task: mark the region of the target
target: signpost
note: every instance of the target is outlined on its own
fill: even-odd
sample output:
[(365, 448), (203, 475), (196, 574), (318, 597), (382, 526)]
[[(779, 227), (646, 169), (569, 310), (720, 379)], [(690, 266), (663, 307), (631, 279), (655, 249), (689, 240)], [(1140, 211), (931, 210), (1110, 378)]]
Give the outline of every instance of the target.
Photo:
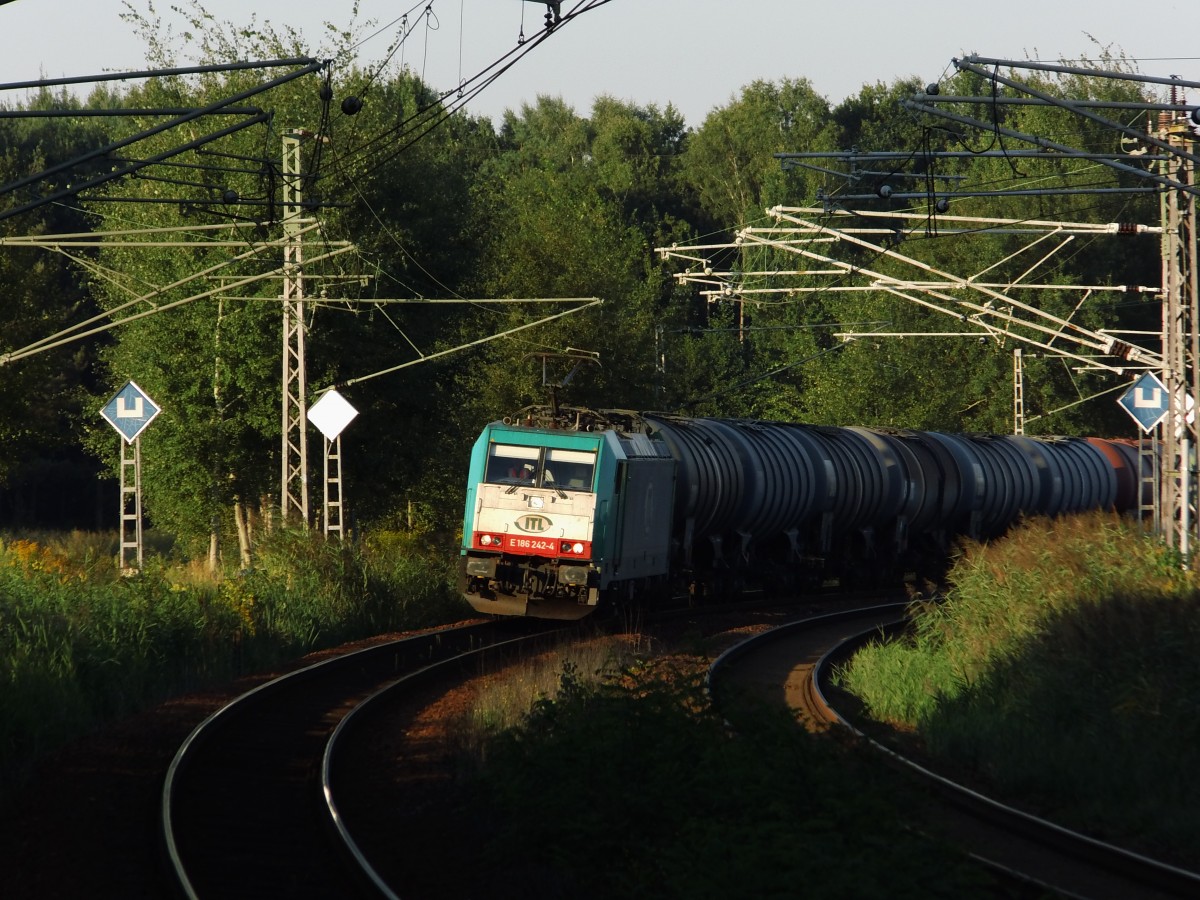
[[(100, 411), (101, 416), (121, 434), (120, 497), (120, 568), (123, 573), (134, 573), (141, 569), (143, 562), (140, 435), (161, 410), (137, 384), (129, 380)], [(127, 557), (132, 553), (134, 561), (130, 562)]]
[(1170, 405), (1168, 392), (1160, 379), (1151, 372), (1145, 372), (1117, 401), (1139, 425), (1144, 433), (1150, 433), (1166, 415)]
[(343, 498), (340, 436), (345, 427), (357, 416), (358, 411), (335, 390), (328, 390), (307, 410), (307, 420), (315, 425), (324, 434), (324, 531), (327, 536), (335, 531), (339, 537), (343, 537)]
[[(1117, 401), (1140, 426), (1139, 452), (1142, 483), (1139, 487), (1139, 518), (1152, 517), (1156, 532), (1164, 532), (1164, 511), (1179, 510), (1168, 514), (1172, 522), (1177, 514), (1179, 521), (1178, 538), (1180, 551), (1187, 555), (1191, 528), (1191, 459), (1189, 432), (1195, 420), (1195, 399), (1177, 388), (1174, 417), (1163, 429), (1161, 446), (1148, 437), (1171, 413), (1171, 395), (1161, 379), (1151, 372), (1145, 372)], [(1177, 476), (1176, 480), (1163, 479), (1164, 467)], [(1176, 446), (1176, 452), (1170, 451), (1170, 446)]]

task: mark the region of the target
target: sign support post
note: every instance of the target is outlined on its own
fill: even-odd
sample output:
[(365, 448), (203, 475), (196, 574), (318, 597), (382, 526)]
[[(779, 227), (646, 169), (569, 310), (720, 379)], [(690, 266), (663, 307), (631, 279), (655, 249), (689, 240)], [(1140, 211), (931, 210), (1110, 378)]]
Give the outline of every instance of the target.
[(343, 507), (344, 493), (340, 436), (345, 427), (358, 415), (357, 410), (335, 390), (329, 390), (320, 397), (307, 412), (307, 418), (324, 434), (324, 508), (323, 513), (324, 531), (327, 538), (332, 532), (343, 538)]
[(1164, 530), (1163, 512), (1164, 482), (1160, 454), (1155, 441), (1149, 437), (1167, 415), (1170, 407), (1170, 400), (1165, 385), (1153, 372), (1146, 372), (1129, 387), (1118, 400), (1119, 404), (1140, 427), (1139, 450), (1138, 519), (1144, 530), (1147, 517), (1151, 520), (1154, 533), (1161, 535)]
[(133, 574), (141, 570), (143, 563), (143, 529), (141, 499), (141, 467), (140, 436), (130, 442), (120, 441), (121, 464), (120, 507), (120, 571), (125, 574)]
[(142, 567), (144, 558), (141, 492), (141, 467), (140, 434), (162, 410), (132, 381), (128, 381), (99, 412), (122, 436), (120, 468), (120, 546), (119, 563), (122, 574), (136, 574)]
[(324, 442), (324, 530), (327, 537), (332, 533), (336, 533), (340, 539), (343, 535), (342, 473), (341, 458), (341, 434), (332, 440), (326, 438)]

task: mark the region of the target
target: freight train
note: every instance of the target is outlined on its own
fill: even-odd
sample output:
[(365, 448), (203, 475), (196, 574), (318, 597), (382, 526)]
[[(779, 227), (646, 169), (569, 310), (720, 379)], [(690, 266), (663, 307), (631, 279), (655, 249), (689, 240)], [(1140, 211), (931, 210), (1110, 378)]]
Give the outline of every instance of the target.
[(796, 587), (812, 581), (899, 578), (906, 572), (943, 569), (954, 541), (961, 536), (982, 540), (1001, 534), (1021, 516), (1053, 516), (1093, 509), (1134, 510), (1142, 483), (1138, 448), (1124, 443), (1093, 438), (958, 434), (861, 427), (837, 427), (559, 407), (530, 407), (515, 416), (487, 425), (472, 448), (460, 556), (460, 581), (465, 597), (478, 612), (577, 620), (606, 605), (672, 594), (718, 592), (730, 587)]

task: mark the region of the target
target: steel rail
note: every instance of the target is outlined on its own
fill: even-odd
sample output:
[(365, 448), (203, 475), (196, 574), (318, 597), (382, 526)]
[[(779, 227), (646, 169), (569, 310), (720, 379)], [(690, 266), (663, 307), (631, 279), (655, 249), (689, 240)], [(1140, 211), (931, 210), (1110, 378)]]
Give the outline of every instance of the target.
[(320, 785), (330, 827), (346, 856), (351, 860), (362, 881), (376, 894), (386, 900), (400, 900), (399, 896), (386, 881), (361, 847), (338, 804), (334, 784), (335, 768), (339, 752), (354, 733), (365, 728), (383, 700), (394, 699), (397, 693), (411, 689), (432, 679), (443, 676), (466, 663), (479, 660), (486, 654), (522, 648), (533, 642), (545, 640), (547, 636), (561, 634), (562, 628), (523, 636), (473, 650), (426, 666), (382, 686), (354, 707), (337, 725), (329, 736), (322, 759)]
[[(376, 684), (394, 680), (396, 670), (422, 668), (431, 659), (453, 658), (477, 647), (498, 631), (496, 624), (490, 622), (451, 627), (343, 654), (309, 665), (253, 688), (209, 716), (192, 731), (178, 749), (165, 776), (159, 811), (161, 842), (167, 868), (173, 879), (178, 894), (188, 900), (202, 900), (194, 861), (189, 863), (181, 832), (179, 801), (184, 792), (182, 784), (202, 752), (216, 740), (221, 730), (236, 726), (237, 719), (278, 703), (279, 698), (301, 685), (309, 691), (322, 680), (353, 674), (368, 681), (377, 679)], [(390, 674), (372, 675), (374, 670), (389, 667), (393, 670)]]
[[(889, 623), (881, 617), (869, 629), (845, 636), (828, 648), (813, 664), (801, 687), (806, 700), (816, 706), (824, 722), (846, 728), (871, 748), (936, 791), (952, 806), (1011, 834), (1017, 835), (1101, 871), (1130, 880), (1158, 892), (1155, 896), (1200, 897), (1200, 874), (1088, 836), (1001, 802), (939, 774), (878, 741), (856, 726), (828, 695), (832, 666), (849, 658), (854, 651), (885, 629), (897, 628), (903, 621), (902, 617)], [(726, 677), (731, 664), (761, 650), (764, 646), (789, 639), (802, 630), (850, 620), (853, 614), (886, 613), (884, 606), (866, 610), (856, 610), (794, 622), (746, 639), (725, 652), (713, 663), (706, 678), (706, 688), (713, 695), (717, 679)], [(975, 851), (972, 856), (997, 871), (1044, 885), (1044, 881), (1020, 871), (1016, 866)]]
[[(1004, 803), (937, 773), (865, 734), (827, 697), (826, 688), (831, 684), (832, 666), (847, 659), (875, 635), (866, 633), (851, 637), (829, 650), (814, 667), (811, 683), (814, 696), (827, 710), (837, 724), (847, 729), (874, 749), (908, 770), (955, 802), (1011, 831), (1027, 835), (1102, 869), (1129, 877), (1175, 896), (1186, 897), (1200, 896), (1200, 874), (1096, 838)], [(1004, 864), (980, 857), (994, 867), (1007, 868)]]

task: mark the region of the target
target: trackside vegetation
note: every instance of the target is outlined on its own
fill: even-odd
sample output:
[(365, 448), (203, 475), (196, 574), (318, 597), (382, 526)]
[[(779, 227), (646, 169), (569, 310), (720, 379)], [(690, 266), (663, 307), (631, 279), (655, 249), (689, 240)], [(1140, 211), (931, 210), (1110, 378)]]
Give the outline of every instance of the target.
[(840, 674), (842, 685), (863, 699), (872, 717), (915, 730), (931, 754), (976, 773), (1008, 796), (1022, 797), (1035, 811), (1122, 843), (1195, 864), (1200, 860), (1200, 601), (1195, 573), (1182, 568), (1179, 558), (1129, 522), (1099, 513), (1070, 519), (1032, 521), (992, 544), (967, 547), (950, 572), (951, 589), (944, 598), (917, 602), (914, 629), (903, 641), (863, 649)]
[[(495, 732), (485, 741), (462, 807), (470, 811), (460, 833), (461, 877), (487, 871), (487, 893), (494, 897), (675, 898), (886, 896), (896, 898), (987, 896), (982, 874), (941, 845), (902, 826), (916, 799), (901, 795), (879, 767), (836, 738), (803, 733), (784, 709), (758, 708), (739, 716), (736, 731), (711, 707), (698, 675), (680, 669), (673, 659), (640, 658), (620, 663), (593, 677), (570, 661), (563, 663), (557, 690), (539, 698), (519, 725)], [(472, 885), (464, 884), (447, 895), (470, 896)]]
[(218, 684), (298, 658), (311, 651), (394, 630), (409, 630), (459, 620), (468, 609), (452, 588), (446, 566), (409, 536), (385, 531), (360, 544), (327, 540), (314, 533), (286, 531), (265, 536), (256, 568), (216, 578), (201, 566), (174, 563), (156, 554), (135, 577), (119, 577), (104, 539), (79, 534), (41, 542), (27, 538), (0, 538), (0, 798), (19, 781), (37, 756), (99, 725), (184, 692)]

